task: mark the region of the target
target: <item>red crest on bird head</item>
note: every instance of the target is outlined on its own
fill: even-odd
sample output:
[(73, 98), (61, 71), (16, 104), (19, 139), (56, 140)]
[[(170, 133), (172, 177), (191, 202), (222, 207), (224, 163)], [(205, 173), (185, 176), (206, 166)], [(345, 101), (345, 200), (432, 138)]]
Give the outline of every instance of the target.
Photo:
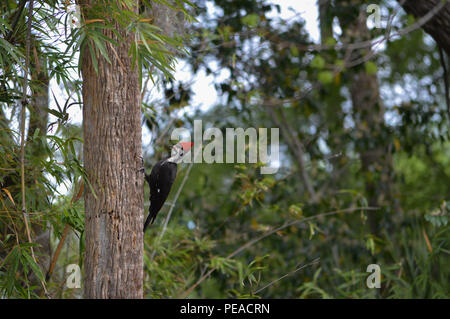
[(188, 152), (190, 150), (194, 143), (190, 142), (181, 142), (179, 143), (185, 152)]

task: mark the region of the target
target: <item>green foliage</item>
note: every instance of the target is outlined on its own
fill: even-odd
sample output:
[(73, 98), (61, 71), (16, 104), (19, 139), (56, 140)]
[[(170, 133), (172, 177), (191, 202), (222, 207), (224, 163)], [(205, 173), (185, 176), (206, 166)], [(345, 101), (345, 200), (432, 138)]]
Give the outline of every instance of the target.
[[(366, 48), (349, 53), (345, 48), (350, 40), (346, 36), (361, 8), (361, 3), (332, 1), (322, 26), (339, 24), (342, 33), (333, 32), (322, 41), (326, 48), (318, 49), (309, 36), (303, 20), (297, 16), (288, 21), (275, 16), (281, 9), (267, 1), (246, 0), (218, 1), (157, 1), (181, 13), (189, 20), (197, 19), (185, 37), (168, 36), (145, 15), (134, 12), (134, 1), (97, 1), (95, 6), (85, 11), (80, 28), (72, 28), (65, 1), (43, 1), (45, 5), (35, 8), (32, 29), (33, 38), (29, 100), (45, 85), (45, 80), (36, 77), (36, 70), (44, 70), (50, 81), (52, 102), (44, 107), (47, 131), (28, 129), (25, 148), (25, 193), (32, 238), (49, 233), (50, 251), (40, 243), (29, 244), (21, 208), (20, 133), (18, 129), (25, 51), (27, 6), (20, 12), (20, 1), (2, 1), (0, 20), (0, 296), (7, 298), (42, 298), (42, 279), (53, 298), (83, 297), (81, 291), (65, 287), (65, 266), (71, 263), (83, 266), (84, 242), (84, 220), (83, 189), (92, 188), (83, 170), (81, 127), (71, 116), (80, 103), (79, 53), (89, 55), (96, 70), (99, 58), (111, 62), (115, 59), (113, 48), (123, 44), (125, 35), (135, 34), (129, 53), (142, 77), (149, 76), (161, 97), (146, 93), (143, 98), (144, 128), (152, 133), (152, 141), (144, 161), (153, 164), (168, 152), (170, 131), (176, 127), (192, 128), (193, 120), (202, 119), (205, 127), (280, 127), (280, 170), (274, 175), (260, 175), (261, 164), (196, 164), (189, 170), (181, 164), (171, 195), (145, 239), (144, 295), (151, 298), (449, 298), (449, 213), (450, 157), (448, 118), (442, 96), (445, 89), (440, 81), (442, 71), (435, 45), (420, 29), (387, 42), (381, 53), (353, 67), (348, 67), (348, 60), (367, 56)], [(376, 77), (383, 107), (381, 116), (372, 109), (364, 110), (384, 123), (375, 129), (352, 103), (355, 74)], [(202, 90), (196, 91), (187, 80), (173, 77), (175, 56), (188, 52), (184, 59), (194, 75), (204, 71), (213, 81), (221, 101), (204, 108), (196, 108), (194, 96), (205, 94)], [(364, 167), (364, 150), (376, 149), (381, 144), (381, 156), (392, 157), (391, 165)], [(367, 289), (367, 265), (376, 263), (381, 267), (381, 289)], [(51, 278), (47, 280), (48, 264), (64, 235), (65, 241)], [(413, 24), (411, 17), (401, 13), (393, 26), (394, 30)], [(305, 183), (305, 173), (318, 197), (314, 201)], [(175, 195), (187, 173), (187, 181), (175, 202)], [(375, 232), (369, 227), (374, 215), (378, 224)], [(393, 9), (389, 1), (370, 1)], [(369, 31), (371, 38), (385, 33), (375, 29)], [(297, 140), (302, 146), (302, 157), (295, 150)], [(33, 105), (29, 105), (27, 120), (31, 121)], [(170, 205), (174, 210), (165, 227)], [(31, 246), (37, 256), (37, 264), (32, 257)], [(63, 93), (57, 93), (55, 81)]]
[(439, 209), (437, 209), (425, 215), (425, 220), (426, 220), (436, 227), (445, 226), (448, 224), (450, 203), (448, 200), (447, 202), (443, 201)]
[[(0, 266), (1, 269), (7, 269), (6, 274), (2, 271), (0, 272), (1, 288), (2, 288), (0, 292), (2, 296), (10, 296), (15, 295), (22, 298), (39, 297), (32, 291), (37, 287), (28, 287), (28, 289), (24, 289), (24, 285), (28, 285), (28, 278), (30, 271), (41, 281), (44, 277), (38, 264), (32, 259), (30, 249), (31, 245), (27, 243), (23, 243), (14, 246), (5, 258)], [(17, 275), (20, 270), (21, 267), (25, 275), (25, 279)]]
[[(159, 27), (150, 23), (152, 19), (144, 16), (136, 12), (136, 5), (134, 1), (123, 1), (119, 2), (109, 1), (97, 1), (92, 7), (82, 9), (83, 18), (80, 30), (74, 29), (71, 35), (74, 52), (80, 47), (81, 57), (88, 51), (95, 70), (98, 74), (98, 57), (102, 57), (111, 64), (112, 53), (108, 53), (107, 47), (116, 46), (124, 41), (129, 34), (134, 34), (134, 40), (131, 44), (129, 54), (132, 59), (132, 68), (137, 67), (141, 76), (143, 69), (155, 68), (162, 72), (166, 77), (171, 77), (174, 70), (174, 52), (185, 53), (181, 37), (172, 37), (165, 35)], [(189, 19), (191, 18), (185, 8), (184, 4), (190, 5), (189, 1), (176, 1), (177, 5), (175, 8), (165, 1), (161, 1), (175, 10), (182, 10)], [(118, 28), (124, 29), (127, 33), (119, 32)], [(150, 6), (149, 2), (143, 1), (146, 5)], [(152, 73), (149, 74), (154, 82)]]
[[(183, 126), (189, 127), (192, 119), (200, 119), (218, 128), (235, 127), (280, 127), (290, 125), (305, 148), (307, 169), (315, 188), (323, 190), (319, 203), (311, 203), (287, 135), (281, 135), (281, 169), (268, 181), (249, 165), (195, 164), (174, 210), (173, 227), (187, 227), (191, 222), (195, 226), (193, 231), (215, 241), (210, 259), (202, 264), (206, 266), (185, 287), (190, 287), (212, 267), (218, 267), (190, 293), (190, 297), (349, 298), (440, 298), (448, 296), (448, 234), (432, 227), (443, 226), (441, 209), (436, 210), (442, 200), (449, 200), (448, 139), (445, 110), (440, 103), (443, 90), (440, 84), (426, 81), (430, 74), (439, 77), (440, 67), (435, 48), (420, 30), (389, 42), (382, 54), (351, 68), (346, 67), (349, 58), (345, 49), (335, 49), (349, 41), (344, 33), (323, 40), (333, 49), (314, 51), (300, 19), (289, 22), (269, 17), (270, 3), (247, 0), (226, 2), (211, 1), (220, 14), (212, 14), (199, 2), (200, 21), (209, 21), (197, 29), (198, 36), (190, 44), (190, 50), (199, 54), (187, 58), (194, 72), (205, 70), (207, 75), (226, 69), (228, 75), (217, 81), (216, 86), (222, 102), (208, 110), (185, 116)], [(355, 130), (356, 124), (369, 129), (352, 106), (348, 91), (355, 72), (378, 76), (385, 111), (383, 116), (392, 120), (367, 137)], [(360, 151), (380, 144), (387, 145), (393, 157), (393, 165), (388, 174), (378, 167), (363, 173)], [(240, 281), (233, 272), (239, 264), (266, 255), (258, 272), (256, 287), (244, 290), (236, 284)], [(337, 17), (342, 28), (351, 28), (352, 16), (359, 14), (360, 4), (333, 2), (327, 17), (331, 20)], [(373, 206), (373, 194), (366, 191), (366, 184), (380, 180), (376, 193), (389, 186), (392, 197), (376, 210), (359, 210), (349, 213), (342, 213), (348, 208)], [(380, 264), (382, 273), (382, 290), (368, 289), (366, 285), (366, 267), (373, 263)], [(316, 256), (320, 256), (320, 265), (312, 265), (285, 279), (278, 280)], [(369, 230), (370, 215), (376, 215), (379, 221), (379, 231), (376, 235)], [(396, 94), (394, 87), (407, 87), (424, 94)], [(408, 25), (403, 14), (394, 27), (400, 29)], [(227, 257), (245, 244), (250, 244), (230, 261)], [(173, 94), (177, 94), (177, 84), (171, 83), (165, 88)], [(265, 103), (273, 107), (278, 123), (268, 113)], [(259, 236), (279, 226), (279, 230), (258, 241)], [(272, 281), (276, 282), (256, 295), (252, 293)], [(167, 123), (164, 115), (158, 115), (155, 123)], [(385, 30), (370, 30), (371, 36), (382, 35)], [(377, 1), (393, 11), (392, 3)]]
[[(79, 28), (73, 23), (74, 16), (68, 13), (70, 2), (49, 0), (33, 7), (31, 33), (27, 33), (28, 2), (8, 0), (1, 3), (0, 22), (0, 244), (0, 296), (10, 298), (39, 298), (43, 296), (43, 284), (52, 296), (73, 296), (78, 294), (64, 290), (65, 266), (69, 263), (83, 264), (84, 244), (84, 206), (82, 201), (83, 189), (90, 188), (95, 194), (82, 166), (82, 144), (81, 129), (78, 124), (73, 125), (71, 115), (75, 107), (81, 104), (81, 82), (76, 71), (85, 48), (91, 56), (95, 69), (100, 57), (109, 62), (114, 58), (108, 54), (124, 41), (123, 34), (117, 31), (118, 26), (135, 35), (130, 52), (138, 70), (157, 68), (168, 78), (173, 70), (174, 54), (184, 51), (180, 38), (172, 38), (165, 35), (144, 16), (134, 12), (135, 1), (98, 1), (84, 13), (90, 20), (82, 20)], [(22, 89), (26, 79), (29, 90), (25, 137), (25, 193), (26, 203), (22, 202), (20, 158), (21, 149), (20, 142), (22, 133), (17, 129), (20, 118)], [(59, 256), (51, 279), (48, 272), (57, 244), (65, 240), (64, 257)], [(24, 79), (26, 41), (30, 41), (29, 78)], [(189, 1), (176, 1), (176, 6), (170, 5), (173, 10), (181, 9), (190, 20), (185, 4), (189, 5)], [(24, 216), (20, 210), (25, 203), (29, 228), (25, 226)], [(56, 81), (63, 93), (58, 95), (50, 81)], [(29, 243), (28, 230), (34, 243)], [(76, 246), (68, 244), (76, 238)], [(45, 97), (49, 93), (47, 101), (38, 98)]]

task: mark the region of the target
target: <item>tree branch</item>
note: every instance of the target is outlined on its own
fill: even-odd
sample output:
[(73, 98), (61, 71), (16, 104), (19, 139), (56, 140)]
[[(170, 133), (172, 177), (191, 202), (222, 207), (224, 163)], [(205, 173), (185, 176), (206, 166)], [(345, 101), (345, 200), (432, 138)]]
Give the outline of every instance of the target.
[(282, 135), (284, 136), (289, 147), (294, 154), (296, 158), (299, 168), (302, 180), (308, 192), (311, 197), (312, 202), (317, 202), (318, 200), (317, 195), (315, 191), (310, 178), (306, 170), (306, 166), (304, 158), (305, 154), (303, 146), (296, 133), (289, 124), (284, 114), (282, 109), (280, 107), (280, 112), (282, 117), (283, 123), (279, 120), (272, 107), (268, 106), (267, 108), (269, 113), (274, 121), (281, 129)]
[[(368, 211), (379, 210), (375, 207), (357, 207), (355, 208), (350, 208), (316, 215), (291, 222), (287, 223), (268, 231), (260, 236), (252, 240), (241, 246), (226, 257), (227, 260), (232, 258), (244, 250), (250, 247), (256, 243), (269, 236), (279, 231), (292, 226), (307, 222), (311, 220), (317, 219), (323, 217), (334, 215), (341, 213), (352, 213), (356, 211)], [(213, 273), (217, 268), (213, 267), (195, 283), (187, 290), (182, 294), (180, 298), (185, 298), (199, 285)]]
[(407, 13), (419, 18), (424, 19), (424, 23), (418, 23), (438, 44), (450, 57), (450, 3), (446, 0), (445, 1), (439, 0), (408, 0), (399, 2)]
[(13, 21), (11, 25), (11, 29), (6, 36), (5, 40), (6, 40), (9, 42), (11, 42), (12, 36), (14, 34), (16, 27), (24, 9), (25, 5), (28, 0), (21, 0), (19, 4), (18, 8), (14, 16)]

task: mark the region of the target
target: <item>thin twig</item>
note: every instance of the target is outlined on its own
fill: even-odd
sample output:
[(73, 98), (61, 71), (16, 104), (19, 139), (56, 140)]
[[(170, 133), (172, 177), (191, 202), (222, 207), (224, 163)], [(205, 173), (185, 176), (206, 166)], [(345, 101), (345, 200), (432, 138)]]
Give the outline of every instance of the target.
[(265, 286), (252, 293), (253, 294), (257, 294), (263, 290), (269, 287), (283, 279), (296, 273), (302, 269), (306, 268), (307, 267), (320, 262), (320, 258), (316, 258), (316, 259), (309, 263), (303, 265), (293, 271), (288, 273), (281, 277), (271, 282)]
[(414, 31), (420, 28), (426, 24), (429, 21), (442, 9), (448, 4), (448, 0), (442, 0), (431, 10), (425, 15), (420, 18), (417, 22), (412, 25), (401, 30), (396, 34), (390, 36), (387, 40), (389, 40), (394, 37), (397, 36), (402, 36)]
[(298, 135), (291, 126), (288, 121), (286, 117), (282, 108), (280, 108), (280, 113), (281, 117), (284, 122), (287, 131), (291, 138), (297, 152), (298, 160), (300, 164), (301, 172), (302, 177), (306, 187), (311, 197), (312, 202), (314, 203), (318, 202), (318, 198), (310, 177), (307, 171), (305, 162), (304, 157), (305, 152), (303, 144), (298, 137)]
[(190, 170), (192, 169), (193, 165), (191, 162), (186, 172), (183, 180), (179, 188), (178, 189), (174, 199), (172, 203), (168, 214), (165, 220), (163, 227), (163, 229), (160, 236), (162, 238), (167, 229), (167, 226), (170, 219), (177, 200), (189, 176)]
[(447, 68), (447, 64), (445, 58), (443, 48), (439, 45), (438, 44), (439, 49), (439, 53), (442, 67), (443, 67), (444, 88), (445, 94), (445, 99), (447, 107), (448, 114), (450, 115), (450, 101), (449, 82), (449, 77)]
[[(49, 282), (58, 258), (61, 251), (63, 245), (67, 236), (68, 232), (70, 229), (70, 225), (68, 224), (66, 224), (61, 238), (58, 244), (57, 248), (53, 257), (48, 271), (45, 278), (46, 278), (46, 282)], [(42, 292), (41, 297), (42, 297), (44, 292)]]
[(10, 42), (11, 42), (12, 38), (12, 35), (15, 33), (18, 22), (23, 11), (26, 3), (29, 0), (21, 0), (18, 6), (18, 8), (14, 16), (14, 17), (13, 21), (11, 25), (11, 29), (7, 35), (5, 39)]
[[(190, 171), (192, 168), (194, 163), (194, 159), (190, 164), (186, 172), (182, 182), (179, 187), (172, 203), (171, 204), (170, 209), (164, 223), (162, 231), (158, 239), (156, 244), (158, 244), (162, 239), (167, 229), (167, 226), (170, 219), (177, 200), (189, 176)], [(156, 253), (156, 249), (154, 249), (151, 256), (152, 261)]]
[(150, 75), (148, 75), (143, 85), (141, 92), (141, 104), (143, 104), (145, 96), (147, 92), (148, 88), (148, 83), (150, 79)]
[[(449, 1), (445, 0), (441, 2), (426, 15), (412, 25), (400, 30), (396, 33), (392, 34), (391, 22), (401, 7), (405, 0), (401, 1), (398, 1), (400, 5), (388, 18), (388, 27), (386, 28), (389, 32), (376, 38), (354, 43), (342, 43), (330, 45), (328, 44), (315, 44), (301, 45), (295, 44), (298, 50), (309, 52), (320, 52), (326, 50), (333, 50), (337, 51), (350, 49), (350, 51), (369, 48), (382, 43), (388, 41), (397, 36), (403, 36), (421, 27), (434, 17)], [(292, 47), (293, 42), (286, 40), (281, 40), (277, 37), (269, 34), (270, 33), (260, 26), (259, 28), (254, 28), (250, 31), (242, 32), (238, 32), (235, 34), (242, 36), (249, 36), (263, 34), (263, 37), (269, 35), (268, 40), (278, 43), (280, 49)], [(206, 49), (193, 50), (192, 53), (208, 52), (215, 48), (235, 44), (235, 40), (230, 40), (214, 46), (210, 46)]]
[[(226, 257), (225, 259), (230, 259), (232, 258), (244, 250), (250, 247), (256, 243), (269, 236), (279, 231), (292, 226), (307, 222), (311, 220), (317, 219), (323, 217), (334, 215), (341, 213), (352, 213), (356, 211), (372, 210), (379, 210), (375, 207), (357, 207), (355, 208), (350, 208), (316, 215), (291, 222), (287, 223), (268, 231), (260, 236), (252, 240), (241, 246)], [(182, 294), (180, 298), (186, 298), (193, 290), (213, 273), (218, 267), (213, 267), (195, 283), (187, 290)]]
[(59, 255), (66, 238), (68, 233), (70, 229), (70, 225), (68, 224), (66, 224), (56, 250), (51, 262), (49, 269), (46, 275), (46, 281), (48, 282), (50, 279), (57, 261)]
[(168, 124), (166, 126), (155, 141), (154, 144), (155, 147), (160, 144), (162, 140), (169, 131), (173, 123), (177, 118), (178, 117), (171, 117), (169, 120)]

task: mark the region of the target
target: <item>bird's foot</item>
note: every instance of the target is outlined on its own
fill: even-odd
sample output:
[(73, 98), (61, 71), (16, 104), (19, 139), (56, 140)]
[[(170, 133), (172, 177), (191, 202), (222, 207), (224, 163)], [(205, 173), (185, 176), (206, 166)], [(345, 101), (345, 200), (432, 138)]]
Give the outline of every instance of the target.
[(145, 169), (144, 160), (143, 156), (139, 156), (139, 157), (141, 160), (141, 166), (142, 164), (141, 168), (140, 168), (136, 171), (140, 172), (143, 172), (145, 175)]

